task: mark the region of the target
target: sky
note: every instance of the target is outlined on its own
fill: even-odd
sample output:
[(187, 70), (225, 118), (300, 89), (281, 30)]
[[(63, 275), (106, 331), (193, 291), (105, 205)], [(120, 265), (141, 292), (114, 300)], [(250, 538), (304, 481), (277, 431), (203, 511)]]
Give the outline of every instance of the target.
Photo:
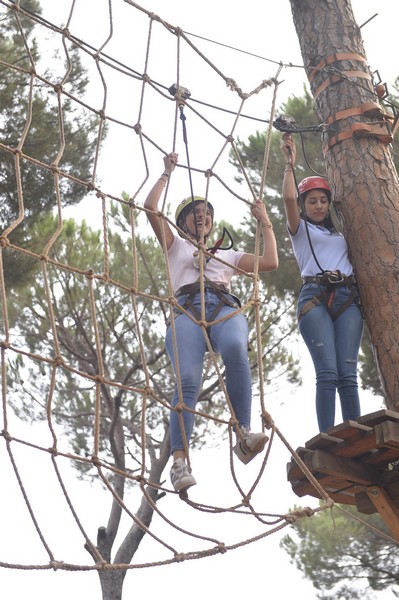
[[(262, 81), (276, 76), (280, 62), (287, 66), (279, 74), (278, 105), (293, 94), (302, 95), (305, 82), (298, 42), (292, 20), (289, 1), (230, 3), (227, 12), (225, 3), (204, 0), (200, 3), (155, 0), (141, 4), (169, 23), (182, 28), (210, 62), (245, 90), (252, 90)], [(309, 600), (317, 598), (315, 590), (290, 563), (279, 545), (282, 533), (274, 533), (257, 542), (219, 556), (172, 565), (134, 571), (126, 577), (123, 600), (142, 594), (170, 598), (179, 589), (192, 600), (223, 595), (233, 600), (249, 596), (286, 598), (292, 595)], [(20, 448), (17, 453), (23, 479), (58, 560), (88, 564), (90, 558), (82, 548), (82, 540), (66, 509), (56, 481), (44, 458), (32, 454), (30, 448)], [(3, 492), (0, 498), (0, 513), (3, 517), (0, 561), (21, 564), (45, 564), (46, 556), (24, 508), (5, 450), (1, 444), (0, 469)], [(99, 599), (101, 594), (96, 573), (50, 572), (2, 569), (0, 577), (8, 600), (20, 600), (28, 595), (34, 600)], [(119, 197), (123, 190), (142, 199), (152, 182), (146, 181), (142, 189), (144, 165), (136, 134), (112, 125), (98, 165), (98, 182), (105, 191)], [(297, 448), (317, 433), (314, 405), (313, 369), (304, 346), (300, 342), (296, 350), (301, 356), (304, 384), (299, 391), (284, 386), (268, 400), (270, 412), (292, 447)], [(397, 76), (395, 60), (390, 57), (384, 41), (395, 39), (398, 9), (394, 0), (354, 0), (352, 4), (358, 25), (379, 13), (362, 31), (367, 58), (372, 70), (378, 70), (382, 80), (391, 85)], [(192, 493), (197, 502), (227, 505), (236, 495), (230, 478), (226, 440), (217, 440), (211, 446), (192, 456), (197, 484)], [(146, 18), (122, 0), (112, 0), (113, 35), (103, 52), (142, 73), (145, 58)], [(286, 480), (287, 449), (276, 441), (256, 496), (258, 511), (277, 513), (286, 512), (295, 504), (316, 506), (313, 498), (297, 499)], [(163, 500), (163, 512), (195, 531), (205, 531), (233, 545), (259, 532), (258, 523), (237, 516), (220, 519), (217, 523), (186, 507), (173, 495)], [(214, 70), (184, 49), (181, 58), (180, 82), (190, 90), (192, 98), (238, 111), (239, 101), (214, 74)], [(222, 178), (235, 190), (226, 150), (219, 135), (186, 110), (190, 163), (203, 170), (213, 165)], [(167, 151), (175, 142), (182, 165), (187, 162), (179, 121), (175, 124), (173, 102), (167, 109), (148, 91), (141, 117), (145, 133)], [(134, 123), (141, 110), (136, 84), (124, 86), (111, 72), (106, 72), (106, 94), (100, 78), (93, 76), (89, 99), (100, 107), (106, 96), (107, 112)], [(75, 10), (68, 28), (74, 35), (98, 48), (104, 43), (109, 33), (108, 0), (75, 0)], [(91, 537), (106, 519), (109, 499), (98, 485), (88, 486), (76, 481), (74, 473), (65, 465), (64, 474), (73, 498)], [(157, 23), (154, 27), (148, 70), (152, 79), (166, 86), (176, 82), (176, 45)], [(269, 89), (245, 102), (243, 113), (258, 117), (260, 121), (242, 119), (233, 132), (242, 139), (264, 127), (269, 117), (273, 90)], [(43, 0), (43, 16), (50, 22), (66, 25), (70, 12), (71, 0)], [(216, 208), (241, 217), (246, 207), (239, 203), (232, 204), (227, 191), (217, 182), (212, 182)], [(212, 109), (200, 108), (218, 129), (228, 133), (234, 124), (234, 116)], [(197, 546), (154, 519), (154, 527), (183, 552)], [(95, 199), (90, 198), (80, 212), (93, 227), (100, 223), (101, 213)], [(249, 466), (237, 469), (244, 486), (250, 486), (262, 463), (256, 458)], [(170, 199), (173, 208), (187, 183), (186, 171), (182, 169), (176, 175)], [(162, 170), (161, 153), (150, 144), (147, 149), (151, 175)], [(380, 409), (380, 401), (364, 391), (361, 397), (363, 413)], [(47, 439), (48, 431), (34, 432), (12, 418), (11, 425), (23, 435)], [(150, 560), (160, 552), (146, 538), (140, 548), (141, 560)], [(194, 175), (194, 184), (201, 194), (204, 190), (204, 175)], [(391, 591), (377, 595), (380, 600), (393, 598)], [(132, 492), (131, 509), (137, 507), (136, 496)], [(258, 417), (258, 407), (254, 405), (254, 418)]]

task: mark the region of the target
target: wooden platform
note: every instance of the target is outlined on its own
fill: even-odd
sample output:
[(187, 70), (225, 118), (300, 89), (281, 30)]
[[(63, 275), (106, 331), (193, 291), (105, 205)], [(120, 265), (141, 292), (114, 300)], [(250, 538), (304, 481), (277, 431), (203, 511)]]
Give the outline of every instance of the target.
[[(327, 433), (319, 434), (296, 451), (300, 458), (327, 494), (337, 503), (355, 505), (359, 512), (366, 514), (379, 512), (398, 537), (399, 529), (399, 413), (388, 410), (381, 410), (361, 417), (356, 421), (348, 421), (329, 429)], [(309, 495), (320, 498), (320, 495), (293, 457), (287, 467), (287, 478), (297, 496)]]

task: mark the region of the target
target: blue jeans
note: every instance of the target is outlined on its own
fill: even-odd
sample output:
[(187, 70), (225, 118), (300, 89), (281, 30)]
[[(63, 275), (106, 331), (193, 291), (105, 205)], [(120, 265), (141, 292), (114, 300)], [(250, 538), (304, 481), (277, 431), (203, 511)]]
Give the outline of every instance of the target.
[[(356, 420), (360, 415), (360, 409), (357, 379), (357, 361), (363, 330), (363, 318), (359, 306), (355, 303), (350, 304), (334, 322), (331, 317), (324, 302), (305, 313), (299, 321), (299, 329), (311, 355), (316, 373), (316, 412), (320, 432), (324, 432), (335, 424), (335, 396), (338, 388), (343, 420)], [(300, 292), (298, 302), (298, 314), (301, 309), (312, 297), (320, 295), (320, 290), (326, 291), (326, 287), (311, 283), (304, 285)], [(351, 294), (347, 286), (335, 286), (334, 298), (331, 309), (333, 315), (347, 301)]]
[[(212, 325), (208, 334), (215, 353), (220, 353), (225, 367), (225, 379), (227, 392), (236, 418), (241, 426), (250, 427), (252, 392), (251, 374), (248, 357), (248, 325), (244, 314), (239, 313), (234, 317)], [(207, 348), (202, 328), (187, 316), (182, 313), (174, 317), (177, 345), (177, 355), (180, 379), (184, 404), (191, 409), (195, 409), (202, 382), (202, 377), (204, 358)], [(184, 449), (183, 437), (177, 412), (171, 410), (170, 423), (171, 453)], [(210, 320), (212, 313), (220, 301), (214, 291), (207, 288), (204, 292), (206, 320)], [(182, 410), (186, 440), (188, 444), (192, 433), (195, 417), (194, 413)], [(176, 362), (173, 349), (172, 329), (170, 324), (167, 329), (165, 342), (167, 351), (176, 376)], [(215, 319), (219, 319), (234, 312), (236, 308), (224, 305)], [(192, 303), (201, 314), (201, 293), (197, 293)], [(178, 388), (176, 383), (172, 403), (174, 407), (178, 402)], [(178, 297), (179, 304), (184, 305), (187, 295)]]

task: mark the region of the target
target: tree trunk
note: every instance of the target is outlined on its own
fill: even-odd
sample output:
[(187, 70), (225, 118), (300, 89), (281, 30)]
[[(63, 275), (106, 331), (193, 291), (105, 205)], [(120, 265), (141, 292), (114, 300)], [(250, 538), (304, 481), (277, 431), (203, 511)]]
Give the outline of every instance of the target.
[(350, 0), (290, 0), (295, 25), (306, 71), (320, 122), (329, 125), (322, 137), (328, 179), (333, 186), (334, 205), (341, 220), (359, 285), (363, 307), (388, 409), (399, 411), (399, 313), (398, 309), (399, 287), (399, 181), (393, 162), (389, 145), (390, 127), (379, 112), (378, 99), (367, 62), (359, 28), (355, 22)]
[[(152, 503), (155, 504), (165, 495), (156, 488), (148, 486), (146, 489), (150, 502), (143, 496), (139, 508), (135, 514), (136, 518), (116, 552), (114, 560), (110, 560), (116, 533), (120, 524), (119, 505), (114, 498), (107, 528), (101, 526), (98, 531), (97, 544), (99, 550), (106, 561), (110, 564), (129, 564), (137, 551), (146, 532), (150, 527), (154, 511)], [(98, 570), (103, 600), (122, 600), (123, 586), (127, 570), (109, 568), (111, 569)], [(163, 472), (170, 456), (169, 428), (165, 427), (164, 437), (157, 456), (154, 451), (150, 452), (150, 465), (149, 480), (156, 485), (160, 484)]]

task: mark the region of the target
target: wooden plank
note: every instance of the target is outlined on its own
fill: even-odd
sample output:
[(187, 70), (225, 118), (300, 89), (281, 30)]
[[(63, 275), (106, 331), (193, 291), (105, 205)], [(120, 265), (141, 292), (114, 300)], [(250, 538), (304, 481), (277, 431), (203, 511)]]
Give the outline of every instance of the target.
[(384, 520), (387, 526), (395, 538), (399, 541), (399, 514), (385, 490), (377, 486), (374, 486), (367, 489), (366, 492), (369, 498), (377, 509), (379, 513)]
[[(377, 510), (364, 488), (376, 487), (381, 488), (387, 493), (394, 508), (399, 504), (399, 470), (392, 469), (391, 465), (399, 461), (399, 413), (387, 410), (381, 410), (361, 417), (356, 421), (348, 421), (329, 429), (327, 433), (318, 434), (297, 450), (298, 455), (326, 493), (336, 502), (357, 505), (360, 513), (371, 514)], [(310, 495), (318, 498), (322, 497), (292, 456), (287, 466), (287, 478), (291, 483), (294, 493), (299, 496)]]
[(334, 502), (347, 505), (355, 506), (356, 504), (355, 495), (347, 495), (342, 493), (336, 492), (332, 493), (328, 492), (329, 495)]
[[(287, 465), (287, 480), (289, 481), (300, 480), (306, 478), (306, 476), (302, 469), (298, 464), (293, 456), (291, 460)], [(302, 452), (299, 456), (305, 465), (305, 466), (309, 468), (309, 462), (306, 461), (306, 456), (310, 456), (312, 452)]]
[(356, 435), (349, 439), (344, 440), (337, 445), (329, 449), (334, 455), (354, 459), (365, 455), (376, 448), (376, 441), (374, 429), (369, 428), (368, 431), (358, 431)]
[(363, 514), (367, 514), (369, 515), (378, 512), (376, 506), (370, 501), (369, 497), (365, 491), (363, 491), (355, 495), (356, 506), (358, 511)]
[[(356, 495), (361, 493), (364, 489), (364, 486), (347, 485), (349, 486), (341, 490), (342, 481), (338, 482), (332, 477), (325, 476), (318, 479), (318, 482), (325, 492), (327, 494), (335, 501), (344, 504), (356, 505)], [(297, 496), (301, 497), (308, 495), (318, 498), (323, 498), (313, 484), (308, 480), (304, 480), (302, 481), (294, 482), (292, 485), (292, 489)]]
[(397, 412), (385, 409), (384, 409), (365, 415), (363, 415), (357, 419), (358, 423), (366, 425), (372, 427), (384, 421), (390, 420), (395, 421), (399, 421), (399, 413)]
[(331, 436), (342, 439), (343, 440), (347, 440), (358, 436), (360, 432), (367, 432), (372, 430), (372, 428), (366, 425), (362, 425), (356, 421), (349, 420), (328, 429), (327, 433)]
[(374, 429), (376, 435), (376, 439), (379, 446), (387, 446), (391, 448), (398, 448), (398, 458), (399, 456), (399, 422), (386, 421), (382, 423), (375, 426)]
[(398, 448), (395, 448), (384, 447), (371, 452), (362, 458), (362, 462), (373, 466), (377, 468), (386, 468), (390, 464), (396, 462), (399, 458)]
[(322, 449), (327, 448), (342, 441), (340, 438), (331, 436), (326, 433), (320, 433), (311, 439), (305, 444), (305, 448), (309, 450)]
[[(363, 490), (355, 494), (356, 504), (358, 511), (364, 514), (372, 514), (378, 512), (377, 509), (370, 499), (367, 493)], [(397, 481), (392, 481), (387, 484), (379, 487), (383, 487), (394, 505), (399, 510), (399, 480), (395, 480)]]
[(351, 459), (343, 458), (331, 455), (327, 452), (320, 450), (315, 450), (311, 456), (311, 462), (312, 472), (320, 472), (329, 475), (333, 475), (347, 481), (364, 485), (374, 485), (378, 483), (379, 479), (379, 470), (369, 466), (365, 466), (359, 462)]

